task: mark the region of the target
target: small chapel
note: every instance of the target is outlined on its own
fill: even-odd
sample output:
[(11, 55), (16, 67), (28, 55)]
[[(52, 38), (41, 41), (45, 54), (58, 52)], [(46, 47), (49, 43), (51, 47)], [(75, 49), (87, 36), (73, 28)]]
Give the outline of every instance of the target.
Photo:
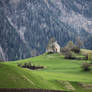
[(60, 46), (56, 40), (54, 40), (50, 42), (49, 41), (48, 46), (46, 50), (47, 53), (51, 52), (54, 53), (60, 53)]

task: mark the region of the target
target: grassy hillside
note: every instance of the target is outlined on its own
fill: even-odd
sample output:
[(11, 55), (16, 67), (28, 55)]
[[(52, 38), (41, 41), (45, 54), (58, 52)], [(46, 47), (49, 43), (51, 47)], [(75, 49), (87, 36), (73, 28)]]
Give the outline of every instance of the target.
[[(92, 92), (92, 89), (87, 89), (81, 86), (80, 87), (80, 83), (92, 84), (92, 68), (91, 71), (87, 72), (82, 71), (81, 66), (82, 63), (84, 62), (88, 62), (90, 61), (80, 60), (72, 60), (64, 59), (64, 56), (63, 56), (59, 54), (43, 54), (43, 55), (36, 57), (31, 58), (17, 61), (0, 63), (0, 88), (32, 88), (40, 88), (47, 89), (64, 90), (75, 90), (75, 92)], [(44, 69), (40, 70), (33, 70), (21, 68), (17, 66), (18, 63), (22, 63), (29, 62), (31, 61), (33, 65), (34, 64), (38, 66), (40, 65), (45, 67)]]
[(59, 85), (58, 82), (56, 86), (56, 83), (53, 82), (53, 83), (47, 80), (46, 80), (42, 77), (38, 75), (32, 71), (27, 69), (23, 69), (18, 67), (14, 65), (8, 64), (4, 64), (0, 63), (0, 88), (37, 88), (52, 89), (63, 89), (58, 86)]

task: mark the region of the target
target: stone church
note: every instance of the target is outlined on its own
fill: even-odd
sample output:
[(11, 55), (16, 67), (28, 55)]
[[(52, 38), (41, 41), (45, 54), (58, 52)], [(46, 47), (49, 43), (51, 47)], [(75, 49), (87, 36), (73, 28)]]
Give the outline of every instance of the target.
[(46, 50), (47, 53), (51, 52), (54, 53), (60, 53), (60, 46), (57, 42), (57, 41), (52, 42), (54, 43), (49, 44), (49, 45)]

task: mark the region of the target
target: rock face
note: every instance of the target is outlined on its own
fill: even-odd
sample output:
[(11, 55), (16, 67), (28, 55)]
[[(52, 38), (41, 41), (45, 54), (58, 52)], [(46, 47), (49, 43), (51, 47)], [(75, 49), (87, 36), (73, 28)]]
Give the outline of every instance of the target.
[[(63, 46), (70, 40), (74, 41), (74, 43), (77, 36), (78, 36), (82, 37), (81, 38), (86, 44), (84, 44), (84, 47), (92, 49), (91, 44), (90, 46), (88, 45), (92, 43), (91, 42), (90, 38), (92, 34), (92, 0), (0, 0), (0, 58), (3, 58), (3, 60), (14, 60), (26, 58), (33, 56), (35, 56), (45, 52), (45, 49), (47, 45), (48, 41), (51, 37), (55, 37), (61, 46)], [(88, 44), (87, 43), (87, 41), (89, 41)], [(86, 39), (83, 38), (87, 37), (86, 38)]]

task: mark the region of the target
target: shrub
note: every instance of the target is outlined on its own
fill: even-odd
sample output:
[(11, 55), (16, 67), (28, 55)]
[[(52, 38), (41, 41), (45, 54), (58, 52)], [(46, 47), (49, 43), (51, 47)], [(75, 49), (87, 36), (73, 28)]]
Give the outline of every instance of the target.
[(63, 47), (62, 49), (61, 47), (61, 52), (64, 53), (68, 53), (66, 52), (70, 51), (67, 47)]
[(89, 53), (88, 55), (88, 59), (92, 64), (92, 53)]
[(81, 66), (84, 72), (85, 71), (89, 71), (90, 70), (90, 66), (91, 66), (89, 63), (85, 62), (81, 64), (83, 65)]
[(31, 70), (32, 66), (32, 63), (30, 62), (26, 63), (24, 63), (23, 67), (26, 68), (30, 68)]
[(79, 48), (76, 46), (75, 46), (70, 50), (76, 53), (79, 53), (80, 52), (80, 48)]
[(69, 41), (66, 46), (66, 48), (68, 48), (70, 50), (75, 47), (74, 43), (71, 41)]
[(20, 63), (16, 64), (20, 67), (22, 67), (22, 63)]
[(52, 51), (48, 52), (46, 53), (48, 54), (53, 54), (55, 52), (50, 52)]
[(26, 68), (34, 70), (39, 69), (43, 69), (45, 67), (43, 66), (36, 66), (31, 64), (33, 63), (29, 62), (27, 62), (23, 64), (19, 63), (18, 64), (19, 67)]
[(69, 52), (65, 53), (65, 59), (75, 59), (75, 57), (74, 57), (72, 52), (71, 51), (67, 51)]
[(75, 53), (79, 53), (80, 52), (80, 48), (77, 46), (71, 41), (70, 40), (64, 49), (64, 50), (68, 50), (67, 49)]
[(84, 60), (88, 60), (88, 54), (86, 54), (84, 58)]
[(76, 38), (77, 47), (80, 49), (84, 44), (83, 41), (82, 42), (79, 36), (78, 38)]

